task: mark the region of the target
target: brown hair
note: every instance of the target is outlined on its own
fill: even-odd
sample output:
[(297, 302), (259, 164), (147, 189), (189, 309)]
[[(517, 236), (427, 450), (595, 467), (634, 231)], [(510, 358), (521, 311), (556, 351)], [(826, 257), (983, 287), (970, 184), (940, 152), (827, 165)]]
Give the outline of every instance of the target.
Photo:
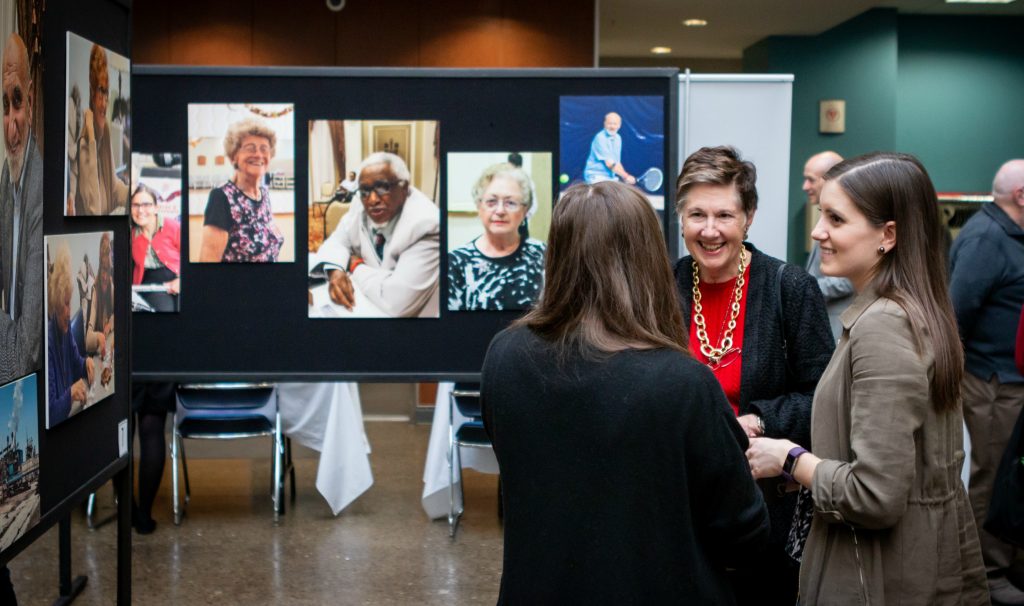
[(90, 92), (94, 92), (99, 86), (100, 77), (106, 73), (108, 65), (105, 49), (97, 44), (93, 44), (90, 52), (89, 69), (89, 78)]
[(758, 198), (756, 187), (756, 169), (753, 163), (743, 160), (736, 149), (730, 146), (702, 147), (687, 158), (676, 183), (676, 214), (682, 214), (688, 193), (694, 186), (702, 184), (715, 185), (735, 185), (744, 211), (748, 216), (756, 210)]
[(602, 182), (592, 185), (578, 184), (567, 189), (553, 210), (546, 255), (544, 290), (537, 306), (515, 324), (527, 326), (542, 337), (557, 344), (564, 353), (579, 351), (584, 354), (609, 353), (630, 349), (668, 348), (688, 354), (687, 339), (660, 224), (649, 202), (635, 189), (616, 182)]
[(964, 357), (947, 283), (945, 238), (940, 220), (936, 193), (925, 168), (915, 157), (905, 154), (875, 152), (840, 162), (824, 175), (825, 181), (834, 180), (872, 225), (880, 227), (890, 220), (896, 224), (896, 245), (879, 259), (870, 282), (879, 294), (898, 303), (908, 314), (919, 353), (925, 340), (930, 341), (936, 358), (931, 386), (936, 412), (952, 410), (959, 406)]

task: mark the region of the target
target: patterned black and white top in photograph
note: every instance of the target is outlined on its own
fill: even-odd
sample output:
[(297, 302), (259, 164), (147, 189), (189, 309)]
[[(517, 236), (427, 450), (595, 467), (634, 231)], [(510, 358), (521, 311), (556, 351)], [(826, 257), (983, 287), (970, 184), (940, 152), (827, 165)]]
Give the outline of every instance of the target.
[(503, 257), (494, 258), (484, 255), (476, 246), (476, 239), (448, 254), (448, 273), (449, 279), (448, 310), (520, 310), (530, 308), (539, 296), (543, 282), (545, 243), (524, 239), (513, 254)]

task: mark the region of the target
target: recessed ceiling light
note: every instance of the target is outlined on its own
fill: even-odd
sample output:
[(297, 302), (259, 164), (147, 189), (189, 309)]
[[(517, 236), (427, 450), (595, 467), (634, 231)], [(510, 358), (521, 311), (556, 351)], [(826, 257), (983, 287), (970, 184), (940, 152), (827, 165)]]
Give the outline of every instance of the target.
[(953, 4), (1008, 4), (1014, 2), (1014, 0), (946, 0), (946, 3)]
[(703, 19), (691, 18), (691, 19), (682, 20), (682, 24), (688, 27), (704, 27), (709, 23)]
[(654, 54), (668, 54), (672, 52), (672, 49), (669, 47), (661, 46), (651, 47), (650, 52)]

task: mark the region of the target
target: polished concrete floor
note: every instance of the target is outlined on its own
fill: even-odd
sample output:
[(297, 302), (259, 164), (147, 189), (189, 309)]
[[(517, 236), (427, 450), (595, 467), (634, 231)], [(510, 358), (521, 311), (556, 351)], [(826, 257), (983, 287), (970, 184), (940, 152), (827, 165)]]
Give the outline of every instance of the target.
[[(272, 522), (269, 483), (268, 441), (253, 440), (242, 443), (189, 441), (188, 446), (192, 498), (187, 516), (179, 528), (171, 522), (169, 464), (154, 512), (159, 527), (150, 536), (133, 535), (133, 604), (354, 604), (492, 604), (496, 601), (501, 572), (502, 534), (497, 514), (497, 476), (465, 472), (467, 508), (454, 543), (448, 537), (447, 521), (428, 521), (420, 505), (423, 466), (430, 426), (396, 422), (367, 422), (366, 428), (371, 444), (374, 485), (336, 518), (314, 487), (318, 453), (296, 448), (297, 499), (276, 527)], [(88, 575), (88, 585), (74, 604), (84, 606), (114, 604), (116, 575), (115, 527), (111, 524), (89, 531), (82, 512), (73, 516), (73, 573)], [(57, 533), (55, 527), (9, 564), (20, 606), (52, 604), (57, 592)], [(100, 491), (101, 508), (112, 508), (110, 487)]]

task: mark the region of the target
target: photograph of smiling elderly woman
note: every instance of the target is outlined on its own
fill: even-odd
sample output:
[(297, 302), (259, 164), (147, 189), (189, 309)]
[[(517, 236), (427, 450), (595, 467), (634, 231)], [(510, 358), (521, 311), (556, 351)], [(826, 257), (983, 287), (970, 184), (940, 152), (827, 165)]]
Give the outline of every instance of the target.
[(188, 108), (189, 120), (189, 213), (190, 233), (201, 235), (190, 239), (189, 259), (193, 262), (265, 263), (294, 260), (294, 143), (293, 104), (190, 104)]
[[(718, 380), (740, 424), (748, 437), (809, 437), (811, 403), (815, 387), (833, 352), (834, 344), (824, 302), (816, 281), (799, 266), (768, 256), (745, 240), (757, 210), (756, 168), (730, 146), (700, 148), (686, 160), (676, 185), (676, 206), (688, 255), (676, 262), (674, 273), (693, 357), (708, 366)], [(809, 508), (790, 539), (797, 493), (785, 493), (778, 481), (762, 485), (769, 508), (772, 530), (768, 551), (754, 566), (730, 572), (730, 581), (738, 604), (762, 604), (764, 587), (770, 587), (780, 603), (796, 603), (798, 559), (809, 524)]]

